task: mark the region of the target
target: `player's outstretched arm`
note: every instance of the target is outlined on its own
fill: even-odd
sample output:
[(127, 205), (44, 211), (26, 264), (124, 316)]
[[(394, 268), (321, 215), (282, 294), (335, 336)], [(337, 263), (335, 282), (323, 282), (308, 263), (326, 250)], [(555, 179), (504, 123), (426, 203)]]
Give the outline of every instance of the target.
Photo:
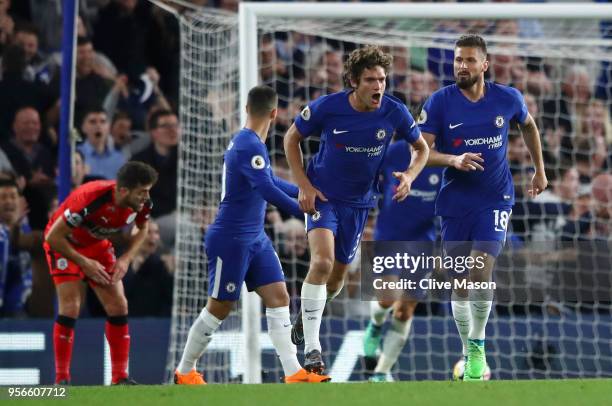
[(274, 184), (286, 194), (290, 197), (295, 198), (297, 198), (299, 193), (299, 189), (296, 185), (276, 176), (273, 173), (272, 178)]
[(433, 146), (435, 138), (435, 135), (430, 133), (422, 132), (423, 136), (427, 142), (430, 148), (427, 164), (427, 166), (436, 166), (451, 167), (463, 171), (484, 170), (483, 164), (484, 160), (481, 155), (481, 153), (466, 153), (459, 155), (445, 154), (437, 151)]
[(273, 205), (283, 212), (290, 214), (299, 218), (303, 216), (303, 214), (295, 200), (289, 197), (284, 191), (277, 187), (273, 181), (271, 176), (262, 176), (260, 178), (255, 186), (255, 190), (260, 193), (264, 200)]
[(49, 245), (52, 250), (57, 252), (80, 267), (85, 274), (96, 283), (102, 285), (108, 285), (111, 279), (104, 266), (97, 261), (86, 257), (77, 252), (68, 241), (67, 237), (71, 233), (71, 229), (61, 215), (56, 220), (51, 227), (45, 238), (45, 240)]
[(523, 136), (525, 143), (530, 153), (532, 161), (535, 167), (535, 173), (532, 179), (531, 187), (528, 191), (528, 193), (531, 197), (535, 197), (547, 187), (548, 183), (545, 171), (540, 136), (536, 123), (532, 116), (528, 113), (527, 118), (523, 124), (519, 124), (519, 127)]
[(405, 172), (394, 172), (393, 176), (400, 181), (395, 194), (392, 200), (403, 201), (408, 196), (412, 183), (416, 178), (425, 166), (428, 160), (429, 148), (423, 136), (421, 136), (411, 144), (413, 150), (411, 164)]
[(138, 224), (133, 228), (129, 239), (128, 239), (126, 251), (117, 260), (113, 268), (111, 283), (115, 283), (121, 280), (126, 274), (130, 264), (148, 235), (149, 222), (145, 221), (144, 223)]
[(284, 138), (284, 147), (285, 153), (290, 169), (299, 189), (298, 200), (300, 209), (304, 212), (311, 213), (315, 212), (315, 202), (316, 198), (327, 201), (326, 197), (317, 189), (313, 186), (307, 177), (304, 168), (302, 150), (301, 152), (300, 143), (303, 137), (299, 132), (294, 123), (289, 129)]
[(247, 148), (239, 152), (240, 172), (245, 176), (253, 190), (261, 195), (262, 198), (282, 211), (301, 218), (303, 214), (300, 210), (296, 201), (291, 198), (280, 188), (275, 183), (273, 174), (270, 165), (268, 154), (265, 145), (259, 141)]

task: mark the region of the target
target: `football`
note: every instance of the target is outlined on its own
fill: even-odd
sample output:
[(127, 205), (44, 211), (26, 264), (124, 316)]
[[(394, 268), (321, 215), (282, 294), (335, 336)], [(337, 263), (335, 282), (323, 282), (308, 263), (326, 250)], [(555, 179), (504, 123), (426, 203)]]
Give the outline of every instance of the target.
[[(453, 380), (458, 381), (463, 380), (464, 373), (465, 369), (465, 360), (462, 358), (456, 362), (453, 368), (452, 374)], [(484, 373), (483, 380), (490, 380), (491, 376), (491, 371), (489, 366), (487, 365)]]

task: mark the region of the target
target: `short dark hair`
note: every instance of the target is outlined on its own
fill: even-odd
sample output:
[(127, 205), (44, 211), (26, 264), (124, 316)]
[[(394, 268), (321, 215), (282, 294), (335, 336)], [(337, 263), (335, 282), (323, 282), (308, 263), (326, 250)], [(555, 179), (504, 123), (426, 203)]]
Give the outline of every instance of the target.
[(590, 139), (585, 138), (581, 138), (577, 143), (574, 150), (574, 158), (576, 163), (586, 163), (590, 162), (593, 150)]
[(469, 33), (471, 34), (466, 34), (461, 36), (455, 43), (455, 48), (460, 47), (468, 47), (479, 48), (486, 57), (488, 53), (487, 50), (486, 42), (480, 35)]
[(37, 27), (33, 24), (28, 22), (20, 22), (15, 28), (14, 33), (16, 34), (20, 32), (29, 34), (34, 35), (39, 38), (39, 31)]
[(14, 187), (20, 194), (20, 190), (18, 185), (16, 181), (13, 177), (9, 177), (3, 178), (5, 177), (0, 177), (0, 188)]
[(268, 86), (261, 85), (254, 87), (249, 91), (247, 101), (247, 106), (249, 109), (249, 114), (257, 117), (266, 116), (278, 106), (278, 96), (275, 90)]
[(86, 110), (82, 115), (81, 122), (81, 126), (84, 124), (87, 118), (90, 114), (105, 114), (108, 119), (108, 114), (104, 108), (100, 107), (91, 107)]
[(117, 187), (124, 187), (131, 190), (141, 186), (156, 184), (158, 177), (158, 173), (154, 168), (144, 162), (136, 161), (129, 161), (120, 168), (117, 175)]
[(80, 46), (88, 44), (93, 44), (91, 38), (87, 36), (79, 36), (77, 39), (77, 46)]
[(162, 117), (169, 116), (171, 115), (174, 116), (176, 115), (173, 111), (166, 109), (160, 109), (153, 111), (149, 116), (147, 123), (148, 130), (152, 130), (158, 127), (159, 123), (159, 119)]
[(131, 123), (132, 119), (131, 116), (127, 113), (123, 111), (119, 111), (115, 113), (112, 119), (111, 125), (114, 125), (117, 121), (122, 120), (129, 120)]
[(362, 74), (365, 69), (372, 69), (378, 66), (382, 67), (387, 74), (391, 67), (393, 60), (393, 55), (386, 53), (379, 46), (369, 45), (353, 50), (344, 63), (344, 82), (346, 87), (352, 87), (351, 83), (351, 79), (358, 82)]

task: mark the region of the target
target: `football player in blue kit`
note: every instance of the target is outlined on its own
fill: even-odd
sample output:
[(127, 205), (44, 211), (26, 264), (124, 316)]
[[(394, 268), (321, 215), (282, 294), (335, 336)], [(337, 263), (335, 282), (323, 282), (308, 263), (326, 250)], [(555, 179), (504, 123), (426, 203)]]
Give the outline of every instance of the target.
[[(485, 41), (479, 35), (467, 34), (456, 40), (454, 52), (454, 72), (456, 83), (438, 90), (426, 102), (417, 121), (429, 145), (436, 144), (429, 157), (428, 165), (446, 167), (436, 205), (436, 214), (441, 216), (441, 233), (445, 254), (451, 256), (470, 256), (484, 266), (471, 268), (468, 275), (455, 273), (455, 277), (474, 282), (485, 283), (491, 281), (494, 264), (503, 247), (514, 198), (514, 189), (507, 159), (508, 133), (511, 123), (518, 123), (536, 169), (528, 193), (533, 198), (547, 188), (539, 133), (533, 118), (528, 112), (522, 94), (516, 89), (484, 80), (484, 74), (489, 65)], [(463, 344), (463, 352), (467, 359), (464, 380), (481, 380), (486, 367), (484, 339), (486, 326), (492, 305), (493, 292), (489, 289), (465, 289), (461, 286), (453, 291), (452, 310)]]
[(175, 373), (175, 384), (205, 384), (202, 376), (194, 367), (211, 340), (213, 334), (228, 315), (239, 298), (242, 283), (262, 297), (265, 308), (269, 335), (281, 362), (287, 383), (326, 382), (329, 377), (308, 372), (302, 368), (297, 359), (297, 350), (290, 337), (291, 327), (289, 308), (289, 299), (280, 262), (264, 229), (265, 210), (268, 202), (285, 212), (297, 216), (303, 216), (294, 198), (298, 195), (298, 187), (273, 176), (265, 143), (271, 122), (276, 118), (278, 97), (274, 90), (266, 86), (257, 86), (249, 91), (247, 105), (247, 124), (232, 139), (224, 155), (221, 200), (218, 213), (214, 222), (207, 230), (205, 240), (209, 279), (207, 304), (196, 319), (190, 329), (182, 358)]
[[(375, 203), (375, 191), (379, 170), (388, 145), (393, 135), (410, 143), (414, 150), (412, 163), (406, 171), (392, 174), (400, 181), (393, 199), (401, 201), (409, 194), (410, 186), (427, 162), (428, 147), (406, 106), (396, 98), (385, 94), (386, 79), (393, 58), (374, 45), (352, 51), (345, 63), (344, 72), (346, 90), (321, 97), (304, 108), (288, 131), (284, 139), (284, 148), (290, 168), (299, 188), (299, 206), (305, 213), (311, 259), (308, 273), (302, 286), (301, 297), (301, 317), (296, 322), (292, 335), (294, 343), (305, 342), (305, 354), (304, 369), (321, 374), (325, 367), (322, 357), (319, 332), (326, 301), (338, 294), (342, 287), (346, 272), (357, 250), (370, 209)], [(310, 135), (320, 136), (319, 152), (309, 161), (308, 170), (304, 171), (300, 142)]]
[[(410, 195), (401, 203), (391, 199), (398, 182), (391, 173), (406, 170), (411, 160), (411, 154), (407, 152), (406, 141), (393, 142), (388, 149), (381, 170), (381, 191), (382, 195), (374, 233), (376, 244), (375, 254), (389, 256), (406, 253), (415, 256), (432, 255), (434, 242), (436, 238), (436, 217), (434, 211), (435, 200), (441, 183), (442, 167), (425, 167), (412, 184)], [(421, 265), (418, 269), (408, 270), (390, 269), (380, 275), (387, 281), (410, 280), (415, 281), (414, 288), (405, 290), (381, 291), (377, 300), (371, 302), (370, 311), (370, 320), (364, 335), (364, 354), (366, 358), (375, 359), (382, 341), (382, 349), (370, 380), (374, 382), (384, 382), (399, 357), (410, 332), (414, 311), (418, 303), (425, 297), (426, 291), (421, 288), (418, 282), (427, 276), (433, 270)], [(386, 317), (392, 311), (390, 326), (382, 340), (382, 330)]]

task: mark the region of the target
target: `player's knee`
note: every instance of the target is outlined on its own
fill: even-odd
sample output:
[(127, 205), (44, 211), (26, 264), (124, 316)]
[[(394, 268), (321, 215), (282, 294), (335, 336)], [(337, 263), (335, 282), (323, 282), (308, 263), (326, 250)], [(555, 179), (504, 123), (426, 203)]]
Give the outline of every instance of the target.
[(290, 300), (288, 293), (285, 291), (281, 291), (270, 297), (267, 297), (264, 301), (264, 306), (267, 308), (275, 308), (289, 306)]
[(229, 314), (232, 310), (235, 302), (231, 301), (223, 300), (217, 300), (213, 298), (209, 298), (206, 307), (209, 313), (216, 317), (216, 318), (220, 320), (224, 320)]
[(113, 300), (112, 302), (106, 304), (105, 308), (108, 316), (119, 316), (128, 314), (128, 305), (126, 297), (122, 295)]
[(319, 274), (326, 275), (330, 275), (333, 267), (333, 259), (326, 256), (316, 255), (311, 259), (310, 270)]
[(59, 314), (68, 317), (75, 319), (78, 318), (80, 311), (80, 306), (81, 302), (79, 297), (75, 297), (73, 298), (63, 298), (59, 303)]

